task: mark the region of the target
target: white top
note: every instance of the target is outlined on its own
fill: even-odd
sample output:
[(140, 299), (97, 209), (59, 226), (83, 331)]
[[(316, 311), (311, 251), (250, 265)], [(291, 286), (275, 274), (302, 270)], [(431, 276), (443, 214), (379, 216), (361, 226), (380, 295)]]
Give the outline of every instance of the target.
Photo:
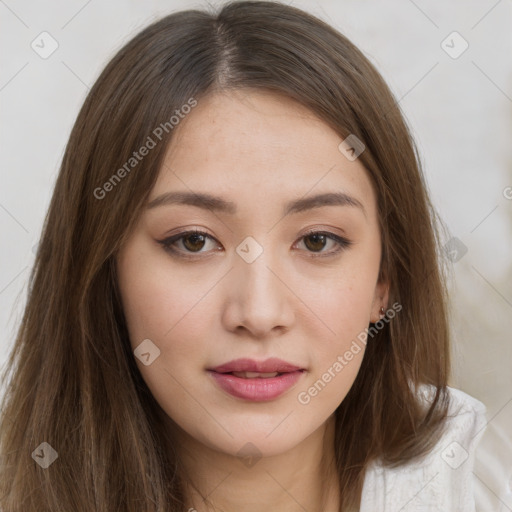
[[(486, 428), (486, 408), (483, 403), (463, 392), (454, 388), (448, 387), (451, 399), (446, 428), (437, 445), (420, 463), (409, 463), (397, 468), (386, 468), (375, 462), (367, 469), (362, 494), (360, 512), (475, 512), (475, 496), (473, 471), (476, 447)], [(427, 401), (432, 388), (424, 386), (420, 390)]]

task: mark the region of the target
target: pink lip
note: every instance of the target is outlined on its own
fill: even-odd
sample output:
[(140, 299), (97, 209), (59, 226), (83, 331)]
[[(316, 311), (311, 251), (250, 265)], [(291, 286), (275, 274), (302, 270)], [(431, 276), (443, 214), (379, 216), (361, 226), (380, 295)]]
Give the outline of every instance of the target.
[(239, 372), (244, 371), (264, 373), (281, 372), (283, 373), (288, 372), (292, 372), (303, 369), (299, 367), (277, 358), (270, 358), (264, 361), (257, 361), (250, 359), (237, 359), (210, 369), (215, 372), (220, 373)]
[[(220, 387), (230, 395), (250, 401), (267, 401), (272, 400), (278, 397), (293, 386), (299, 380), (305, 370), (280, 359), (271, 358), (260, 362), (249, 359), (237, 359), (208, 370), (209, 372)], [(242, 378), (236, 376), (229, 372), (242, 372), (245, 371), (249, 372), (270, 373), (277, 372), (282, 374), (275, 377), (267, 378)]]

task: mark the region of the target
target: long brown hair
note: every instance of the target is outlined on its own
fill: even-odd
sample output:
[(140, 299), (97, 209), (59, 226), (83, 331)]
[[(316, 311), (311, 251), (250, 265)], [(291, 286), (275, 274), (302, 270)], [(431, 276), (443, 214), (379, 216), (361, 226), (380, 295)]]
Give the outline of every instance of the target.
[[(390, 282), (389, 304), (399, 303), (403, 309), (370, 340), (355, 384), (336, 411), (335, 459), (338, 467), (342, 510), (358, 507), (366, 467), (377, 459), (388, 465), (398, 465), (426, 454), (440, 437), (449, 402), (446, 388), (450, 364), (444, 281), (439, 259), (434, 213), (429, 201), (414, 144), (395, 99), (377, 71), (352, 43), (324, 22), (296, 8), (274, 2), (246, 1), (225, 4), (218, 12), (191, 10), (171, 14), (143, 29), (114, 56), (89, 92), (70, 135), (45, 223), (29, 285), (28, 301), (3, 380), (7, 383), (0, 426), (0, 507), (2, 511), (122, 511), (166, 512), (183, 510), (181, 475), (173, 444), (161, 427), (159, 408), (135, 365), (117, 289), (114, 258), (124, 239), (130, 233), (154, 184), (173, 130), (168, 121), (176, 110), (217, 90), (256, 88), (283, 93), (306, 106), (344, 138), (353, 133), (367, 147), (360, 157), (376, 189), (382, 239), (381, 278)], [(425, 410), (415, 388), (425, 383), (434, 387), (434, 398)], [(152, 136), (156, 146), (137, 162), (129, 160)], [(35, 458), (51, 456), (50, 446), (59, 457), (44, 470)], [(166, 128), (157, 142), (154, 130), (163, 124)]]

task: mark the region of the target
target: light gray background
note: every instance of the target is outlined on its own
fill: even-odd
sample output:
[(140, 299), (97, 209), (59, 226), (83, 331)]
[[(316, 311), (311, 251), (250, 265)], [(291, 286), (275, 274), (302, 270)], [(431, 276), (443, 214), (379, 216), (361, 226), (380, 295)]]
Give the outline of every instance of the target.
[[(449, 230), (446, 240), (456, 236), (468, 250), (458, 261), (450, 263), (454, 352), (454, 377), (452, 385), (481, 400), (487, 406), (489, 424), (480, 445), (475, 469), (479, 510), (512, 511), (512, 289), (512, 187), (512, 96), (512, 1), (506, 0), (409, 1), (306, 0), (292, 2), (335, 26), (361, 48), (381, 72), (396, 95), (417, 139), (433, 201)], [(77, 0), (26, 1), (0, 0), (0, 40), (2, 47), (0, 84), (1, 124), (0, 229), (2, 249), (0, 255), (0, 365), (6, 360), (22, 311), (33, 254), (69, 133), (86, 94), (111, 56), (137, 32), (152, 21), (175, 10), (205, 6), (206, 2), (117, 0), (108, 2)], [(53, 54), (44, 60), (30, 46), (44, 30), (50, 33), (60, 46)], [(448, 55), (440, 44), (455, 30), (470, 44), (467, 50), (455, 59)], [(461, 41), (449, 37), (446, 43), (453, 53), (462, 48)]]

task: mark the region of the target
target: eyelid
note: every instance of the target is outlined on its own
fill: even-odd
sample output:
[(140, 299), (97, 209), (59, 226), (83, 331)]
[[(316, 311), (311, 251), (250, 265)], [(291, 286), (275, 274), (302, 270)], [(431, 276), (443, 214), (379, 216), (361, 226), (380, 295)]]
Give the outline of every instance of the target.
[(347, 249), (354, 243), (344, 236), (338, 235), (330, 231), (319, 228), (312, 228), (300, 236), (298, 240), (299, 242), (303, 239), (313, 234), (324, 235), (328, 238), (332, 240), (337, 244), (337, 248), (334, 250), (326, 252), (320, 252), (318, 253), (307, 251), (309, 256), (313, 258), (318, 258), (334, 256)]
[(184, 259), (196, 259), (200, 257), (204, 258), (207, 253), (203, 252), (187, 252), (173, 247), (173, 244), (191, 235), (195, 234), (205, 236), (205, 237), (215, 241), (219, 245), (221, 245), (217, 239), (202, 229), (194, 228), (182, 231), (155, 241), (163, 247), (163, 249), (167, 252), (174, 256)]
[[(209, 255), (212, 253), (204, 252), (188, 252), (177, 249), (171, 246), (176, 242), (193, 234), (201, 235), (212, 240), (221, 245), (217, 239), (208, 233), (199, 229), (189, 229), (157, 241), (166, 251), (181, 258), (191, 260), (206, 257), (201, 255)], [(304, 251), (308, 253), (308, 257), (317, 258), (327, 257), (336, 255), (353, 245), (353, 242), (343, 236), (338, 235), (330, 231), (319, 228), (311, 228), (300, 236), (294, 244), (294, 246), (305, 238), (314, 234), (323, 235), (337, 244), (337, 249), (325, 252)]]

